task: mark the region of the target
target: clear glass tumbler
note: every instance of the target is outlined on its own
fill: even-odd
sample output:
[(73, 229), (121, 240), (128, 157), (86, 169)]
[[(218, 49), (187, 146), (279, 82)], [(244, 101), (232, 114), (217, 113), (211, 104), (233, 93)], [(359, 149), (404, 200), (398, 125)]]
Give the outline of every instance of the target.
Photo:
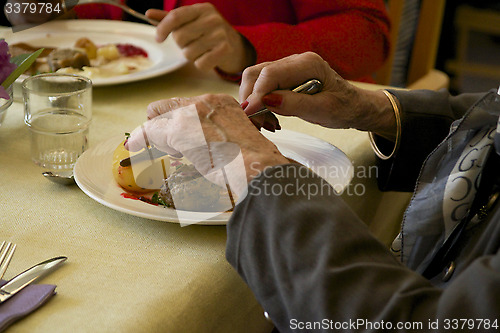
[(5, 89), (10, 97), (11, 98), (7, 99), (0, 98), (0, 127), (2, 124), (4, 119), (7, 112), (7, 110), (11, 105), (13, 102), (13, 92), (12, 85)]
[(89, 79), (78, 75), (62, 74), (40, 74), (27, 79), (22, 83), (25, 115), (24, 119), (31, 132), (31, 157), (34, 163), (56, 174), (67, 174), (71, 172), (79, 156), (87, 149), (89, 132), (92, 115), (92, 85)]

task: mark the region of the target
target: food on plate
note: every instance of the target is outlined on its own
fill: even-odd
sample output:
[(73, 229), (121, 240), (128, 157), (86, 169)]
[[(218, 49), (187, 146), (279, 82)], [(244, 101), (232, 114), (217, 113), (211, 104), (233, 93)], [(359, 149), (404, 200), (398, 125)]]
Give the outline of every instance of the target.
[(113, 154), (112, 165), (112, 171), (114, 179), (122, 188), (131, 193), (142, 194), (157, 191), (161, 188), (163, 181), (168, 175), (168, 167), (170, 163), (168, 156), (165, 156), (152, 162), (149, 160), (138, 162), (126, 167), (120, 165), (120, 161), (131, 156), (131, 154), (124, 146), (125, 141), (124, 141), (118, 145)]
[[(47, 58), (50, 53), (56, 48), (44, 47), (43, 51), (33, 64), (24, 74), (33, 75), (38, 73), (47, 72), (51, 72), (47, 62)], [(23, 54), (32, 53), (40, 49), (40, 47), (36, 47), (26, 43), (17, 43), (9, 45), (9, 51), (12, 56), (17, 56)]]
[(51, 71), (54, 72), (62, 68), (69, 67), (81, 69), (85, 66), (90, 66), (90, 62), (88, 57), (86, 53), (78, 50), (72, 49), (56, 49), (47, 56), (47, 62)]
[(98, 58), (104, 59), (102, 60), (106, 61), (110, 61), (115, 60), (121, 57), (121, 55), (118, 48), (114, 45), (105, 45), (105, 46), (98, 48), (97, 47), (96, 56)]
[(41, 46), (37, 47), (24, 43), (19, 43), (11, 45), (11, 54), (14, 56), (25, 53), (30, 53), (42, 47), (44, 51), (26, 73), (30, 75), (42, 73), (54, 72), (72, 74), (79, 74), (87, 77), (91, 79), (118, 76), (132, 73), (151, 67), (151, 62), (146, 51), (140, 47), (130, 44), (115, 44), (111, 43), (103, 45), (98, 45), (87, 38), (80, 38), (75, 43), (73, 47), (63, 48), (57, 48)]
[[(36, 47), (26, 43), (19, 43), (9, 44), (9, 51), (13, 57), (14, 56), (28, 53), (32, 53), (40, 49), (40, 47)], [(44, 49), (40, 55), (39, 58), (43, 58), (48, 56), (55, 48), (45, 47), (44, 48)]]
[(89, 59), (95, 59), (97, 56), (97, 47), (92, 41), (87, 38), (79, 38), (75, 43), (75, 47), (84, 51), (87, 55)]
[(223, 188), (209, 181), (198, 172), (193, 165), (181, 164), (178, 169), (173, 172), (165, 181), (159, 192), (154, 198), (157, 202), (166, 206), (180, 210), (203, 212), (211, 212), (224, 211), (228, 209), (228, 204), (234, 205), (234, 199), (230, 197), (227, 188)]
[(186, 211), (209, 212), (227, 211), (233, 208), (235, 199), (229, 194), (228, 190), (217, 185), (204, 178), (192, 165), (184, 163), (177, 159), (170, 161), (169, 157), (165, 156), (153, 161), (147, 160), (133, 163), (129, 166), (120, 166), (120, 161), (131, 156), (131, 154), (138, 154), (142, 152), (130, 153), (124, 146), (125, 140), (117, 146), (114, 152), (112, 162), (112, 173), (115, 180), (126, 192), (121, 195), (125, 198), (140, 200), (148, 203)]

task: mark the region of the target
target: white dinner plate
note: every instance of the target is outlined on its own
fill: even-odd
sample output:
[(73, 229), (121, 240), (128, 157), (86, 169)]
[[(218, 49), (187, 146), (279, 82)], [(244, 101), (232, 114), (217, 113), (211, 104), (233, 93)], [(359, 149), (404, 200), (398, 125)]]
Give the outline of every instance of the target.
[(14, 33), (10, 30), (6, 32), (4, 38), (10, 44), (24, 42), (36, 47), (52, 47), (63, 48), (72, 47), (79, 38), (86, 37), (98, 45), (113, 43), (127, 43), (143, 48), (148, 53), (148, 57), (152, 63), (151, 67), (129, 74), (111, 77), (92, 79), (94, 86), (101, 86), (118, 84), (138, 81), (158, 76), (176, 70), (188, 62), (170, 35), (164, 43), (156, 43), (155, 38), (155, 27), (150, 25), (130, 22), (109, 20), (62, 20), (60, 21), (51, 21), (29, 29)]
[[(121, 195), (125, 192), (115, 181), (112, 174), (112, 156), (118, 144), (123, 141), (123, 134), (109, 139), (83, 153), (75, 165), (74, 174), (76, 182), (82, 191), (93, 199), (102, 204), (118, 211), (145, 218), (162, 221), (188, 224), (192, 223), (214, 225), (223, 225), (227, 223), (231, 213), (221, 213), (183, 212), (180, 222), (175, 209), (157, 206), (137, 200), (125, 198)], [(263, 134), (275, 144), (283, 155), (308, 167), (324, 178), (340, 193), (347, 186), (353, 177), (353, 167), (351, 162), (341, 150), (326, 142), (308, 135), (288, 130), (281, 130), (274, 133), (263, 130)]]

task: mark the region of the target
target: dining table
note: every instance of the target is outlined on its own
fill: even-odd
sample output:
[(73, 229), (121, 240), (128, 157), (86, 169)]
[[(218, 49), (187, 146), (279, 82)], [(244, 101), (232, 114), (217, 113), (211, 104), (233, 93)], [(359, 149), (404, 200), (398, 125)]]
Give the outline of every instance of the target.
[[(17, 83), (14, 87), (15, 100), (0, 127), (0, 241), (10, 241), (18, 245), (5, 277), (9, 278), (35, 264), (51, 257), (66, 256), (67, 260), (60, 268), (35, 283), (56, 285), (56, 295), (34, 312), (11, 325), (7, 332), (271, 332), (274, 326), (265, 318), (263, 310), (249, 288), (225, 259), (226, 225), (181, 225), (175, 222), (144, 218), (108, 207), (89, 197), (76, 185), (63, 185), (51, 182), (42, 176), (42, 169), (30, 160), (30, 134), (23, 120), (24, 113), (20, 87)], [(89, 148), (95, 147), (109, 138), (131, 131), (146, 120), (146, 107), (153, 101), (174, 97), (187, 97), (205, 94), (229, 94), (238, 100), (239, 84), (222, 79), (214, 72), (201, 72), (188, 63), (179, 69), (157, 77), (123, 84), (93, 87), (92, 113), (93, 117), (89, 135)], [(367, 133), (351, 129), (329, 129), (292, 117), (279, 117), (281, 128), (317, 137), (341, 149), (354, 166), (354, 177), (342, 197), (379, 240), (388, 246), (399, 230), (399, 225), (410, 195), (406, 193), (381, 192), (376, 185), (376, 158), (370, 146)], [(380, 89), (385, 87), (367, 83), (351, 82), (365, 89)]]

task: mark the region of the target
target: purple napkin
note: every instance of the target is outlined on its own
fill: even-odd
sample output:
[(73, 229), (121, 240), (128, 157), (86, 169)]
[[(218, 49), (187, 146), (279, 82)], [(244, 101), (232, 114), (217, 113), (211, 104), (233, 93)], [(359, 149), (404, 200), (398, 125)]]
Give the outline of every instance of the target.
[[(31, 284), (3, 303), (0, 304), (0, 332), (6, 329), (10, 324), (32, 312), (45, 303), (49, 298), (55, 294), (56, 285), (38, 284)], [(4, 285), (6, 281), (0, 279), (0, 286)]]

